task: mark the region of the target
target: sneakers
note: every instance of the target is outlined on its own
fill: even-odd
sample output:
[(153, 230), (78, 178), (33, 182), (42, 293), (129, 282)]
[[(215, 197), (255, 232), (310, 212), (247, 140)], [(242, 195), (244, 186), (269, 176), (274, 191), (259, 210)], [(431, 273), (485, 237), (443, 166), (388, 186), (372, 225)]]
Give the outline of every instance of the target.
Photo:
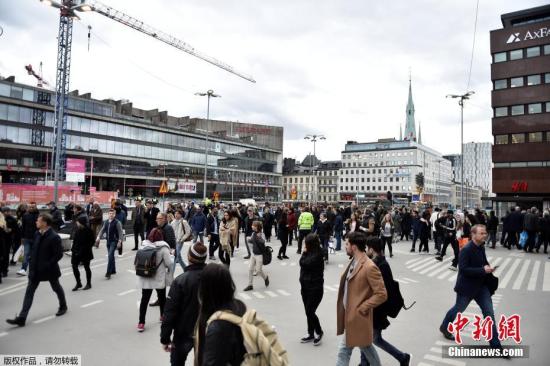
[(248, 285), (243, 291), (249, 291), (253, 290), (253, 286), (252, 285)]
[(106, 273), (105, 278), (106, 276), (107, 280), (110, 280), (111, 278), (111, 274), (110, 273)]
[(439, 330), (447, 340), (454, 340), (454, 338), (452, 334), (443, 326), (440, 326)]
[(6, 322), (11, 325), (16, 325), (20, 327), (26, 326), (25, 325), (26, 319), (18, 316), (14, 317), (16, 318), (10, 319), (6, 319)]
[(67, 306), (64, 306), (59, 308), (57, 313), (54, 315), (59, 316), (60, 316), (64, 315), (67, 311), (68, 310)]
[(26, 270), (22, 269), (20, 269), (17, 273), (18, 276), (26, 276), (27, 274)]
[(144, 323), (139, 323), (137, 326), (137, 331), (141, 333), (142, 332), (144, 331)]
[(268, 287), (270, 282), (269, 281), (269, 277), (267, 276), (264, 282), (265, 282), (265, 286)]
[(314, 341), (314, 339), (315, 339), (313, 335), (308, 335), (303, 337), (302, 337), (300, 341), (302, 343), (308, 343)]
[(314, 338), (313, 344), (314, 346), (318, 346), (321, 345), (322, 341), (323, 333), (321, 333), (321, 334)]
[(122, 254), (118, 254), (117, 256), (118, 258), (122, 258), (124, 256)]
[(250, 257), (252, 256), (248, 255), (244, 257), (242, 258), (244, 259), (250, 259)]
[(279, 255), (276, 257), (280, 260), (284, 259), (283, 258), (283, 257)]

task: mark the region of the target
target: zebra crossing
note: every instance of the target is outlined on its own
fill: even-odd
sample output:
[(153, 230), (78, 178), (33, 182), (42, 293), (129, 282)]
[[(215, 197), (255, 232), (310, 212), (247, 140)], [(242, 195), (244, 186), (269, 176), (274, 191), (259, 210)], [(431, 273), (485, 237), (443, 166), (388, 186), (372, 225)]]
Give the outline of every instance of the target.
[[(488, 260), (492, 267), (497, 267), (495, 274), (499, 279), (499, 288), (504, 289), (550, 292), (550, 261), (546, 261), (546, 257), (539, 259), (530, 258), (518, 255), (507, 255), (506, 257), (494, 256), (488, 256)], [(433, 256), (427, 256), (423, 255), (409, 260), (405, 263), (405, 267), (413, 272), (440, 280), (451, 282), (455, 282), (457, 277), (458, 272), (449, 269), (452, 259), (452, 255), (448, 256), (441, 262), (435, 260)]]
[(288, 297), (292, 294), (285, 290), (281, 289), (277, 289), (275, 290), (253, 291), (248, 293), (242, 292), (238, 292), (237, 295), (239, 297), (243, 300), (262, 299), (267, 299), (281, 297)]

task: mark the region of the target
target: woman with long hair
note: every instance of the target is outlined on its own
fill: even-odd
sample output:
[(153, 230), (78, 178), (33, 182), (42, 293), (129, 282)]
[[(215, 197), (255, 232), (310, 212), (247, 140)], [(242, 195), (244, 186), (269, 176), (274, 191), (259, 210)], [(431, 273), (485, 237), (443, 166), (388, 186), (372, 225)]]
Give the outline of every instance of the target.
[(216, 311), (229, 311), (238, 316), (243, 316), (246, 311), (246, 305), (235, 297), (235, 286), (228, 267), (210, 262), (201, 272), (201, 279), (198, 293), (200, 306), (199, 315), (197, 323), (195, 341), (195, 365), (240, 365), (244, 359), (246, 351), (242, 334), (240, 327), (224, 320), (214, 320), (207, 326), (207, 322)]
[(221, 249), (219, 256), (222, 262), (229, 267), (230, 265), (232, 249), (231, 246), (232, 239), (236, 230), (238, 230), (235, 226), (236, 222), (233, 220), (232, 213), (228, 210), (224, 212), (222, 221), (221, 221), (219, 229), (219, 234)]
[(277, 224), (278, 228), (277, 232), (279, 239), (281, 242), (281, 246), (277, 257), (279, 260), (288, 259), (290, 258), (286, 255), (286, 251), (289, 239), (288, 218), (288, 210), (285, 206), (283, 209)]
[(91, 287), (91, 279), (92, 273), (90, 267), (90, 261), (94, 258), (92, 248), (95, 242), (95, 235), (91, 228), (87, 225), (85, 217), (79, 217), (76, 221), (77, 228), (74, 235), (73, 244), (71, 248), (72, 255), (71, 256), (71, 261), (73, 272), (76, 282), (76, 284), (72, 291), (76, 291), (82, 287), (80, 272), (78, 268), (79, 264), (82, 263), (86, 273), (86, 285), (82, 290), (89, 290)]
[(393, 257), (392, 248), (392, 239), (394, 231), (394, 227), (392, 219), (389, 213), (384, 216), (380, 227), (382, 244), (382, 252), (385, 256), (385, 248), (387, 244), (391, 258)]
[(314, 234), (308, 234), (305, 239), (305, 248), (300, 259), (300, 276), (301, 294), (307, 319), (308, 334), (301, 339), (301, 343), (307, 343), (312, 341), (315, 346), (320, 346), (323, 333), (318, 316), (316, 315), (316, 311), (323, 297), (324, 287), (324, 256), (321, 250), (321, 244), (318, 235)]
[(350, 233), (358, 230), (360, 225), (357, 220), (357, 213), (352, 213), (350, 217), (351, 218), (347, 220), (345, 225), (346, 229), (345, 237), (346, 236)]

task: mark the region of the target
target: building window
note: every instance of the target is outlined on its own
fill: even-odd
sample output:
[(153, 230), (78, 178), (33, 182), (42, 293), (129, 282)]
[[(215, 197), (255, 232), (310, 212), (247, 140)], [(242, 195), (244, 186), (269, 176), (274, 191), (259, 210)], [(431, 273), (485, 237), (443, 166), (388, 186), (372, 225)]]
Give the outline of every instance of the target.
[(512, 144), (523, 143), (525, 143), (525, 134), (521, 133), (519, 134), (512, 134)]
[(524, 86), (524, 78), (522, 77), (514, 77), (516, 78), (511, 78), (510, 88), (520, 87)]
[(501, 79), (499, 80), (495, 80), (494, 83), (494, 90), (504, 89), (507, 88), (507, 80), (505, 79)]
[(499, 117), (508, 116), (508, 107), (499, 107), (495, 108), (495, 117)]
[(495, 145), (508, 144), (508, 135), (495, 135)]
[(530, 133), (528, 134), (529, 142), (541, 142), (543, 141), (543, 137), (542, 132), (533, 132), (535, 133)]
[[(504, 62), (507, 61), (507, 53), (505, 52), (499, 52), (501, 53), (496, 53), (492, 56), (494, 56), (494, 63)], [(545, 49), (546, 51), (546, 48)]]
[(550, 45), (544, 45), (544, 54), (546, 55), (550, 55)]
[(545, 109), (547, 113), (550, 113), (550, 102), (546, 102), (545, 105)]
[(527, 58), (532, 57), (540, 56), (540, 47), (538, 46), (534, 47), (530, 47), (526, 49), (526, 56)]
[(523, 58), (523, 49), (520, 49), (516, 50), (510, 51), (510, 60), (518, 60)]
[(365, 187), (363, 186), (361, 186), (361, 191), (364, 191), (365, 189)]
[(534, 103), (532, 104), (528, 104), (528, 113), (530, 114), (534, 114), (541, 113), (542, 111), (542, 104), (540, 103)]
[(541, 84), (541, 76), (539, 75), (531, 75), (527, 77), (527, 85), (530, 86), (537, 85)]
[(550, 83), (550, 73), (546, 73), (544, 76), (544, 82), (546, 83)]
[(519, 115), (523, 115), (524, 113), (524, 105), (515, 105), (511, 107), (511, 114), (512, 116)]

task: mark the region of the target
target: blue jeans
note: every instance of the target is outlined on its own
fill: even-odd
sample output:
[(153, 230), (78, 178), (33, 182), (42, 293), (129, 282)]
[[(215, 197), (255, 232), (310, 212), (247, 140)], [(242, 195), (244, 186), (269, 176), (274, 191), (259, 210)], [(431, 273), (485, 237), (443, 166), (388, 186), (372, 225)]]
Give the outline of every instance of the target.
[[(382, 329), (373, 329), (373, 343), (377, 346), (385, 351), (391, 355), (400, 362), (403, 362), (405, 359), (405, 353), (402, 352), (382, 338)], [(363, 353), (361, 355), (361, 366), (365, 366), (370, 365)]]
[(195, 243), (197, 241), (197, 237), (201, 239), (200, 240), (204, 245), (204, 233), (202, 232), (197, 232), (193, 231), (192, 234), (193, 239), (193, 243)]
[(173, 264), (172, 273), (175, 273), (176, 265), (178, 262), (182, 268), (182, 270), (185, 270), (186, 264), (184, 260), (183, 260), (181, 256), (181, 252), (183, 248), (184, 243), (177, 243), (176, 248), (176, 252)]
[[(354, 347), (347, 347), (345, 334), (344, 334), (341, 341), (338, 349), (337, 360), (336, 366), (348, 366), (351, 356)], [(364, 354), (366, 358), (371, 366), (380, 366), (381, 362), (374, 346), (370, 344), (370, 346), (360, 348), (361, 354)]]
[(336, 248), (334, 249), (338, 251), (341, 250), (342, 232), (343, 231), (336, 231), (335, 234), (336, 244)]
[(27, 271), (28, 266), (30, 258), (32, 243), (33, 245), (33, 240), (29, 239), (25, 239), (23, 240), (24, 250), (24, 257), (21, 269)]
[[(472, 300), (475, 300), (481, 309), (483, 317), (490, 316), (493, 322), (493, 337), (489, 343), (493, 347), (498, 348), (502, 346), (498, 337), (498, 333), (495, 320), (492, 301), (490, 293), (487, 287), (483, 286), (476, 296), (472, 297), (463, 295), (457, 293), (456, 299), (456, 303), (447, 313), (441, 325), (446, 329), (449, 323), (454, 321), (458, 312), (464, 312), (464, 311)], [(473, 322), (473, 319), (469, 320)]]
[(108, 256), (107, 274), (112, 274), (116, 273), (115, 258), (115, 252), (117, 248), (117, 241), (109, 241), (111, 242), (107, 242)]

